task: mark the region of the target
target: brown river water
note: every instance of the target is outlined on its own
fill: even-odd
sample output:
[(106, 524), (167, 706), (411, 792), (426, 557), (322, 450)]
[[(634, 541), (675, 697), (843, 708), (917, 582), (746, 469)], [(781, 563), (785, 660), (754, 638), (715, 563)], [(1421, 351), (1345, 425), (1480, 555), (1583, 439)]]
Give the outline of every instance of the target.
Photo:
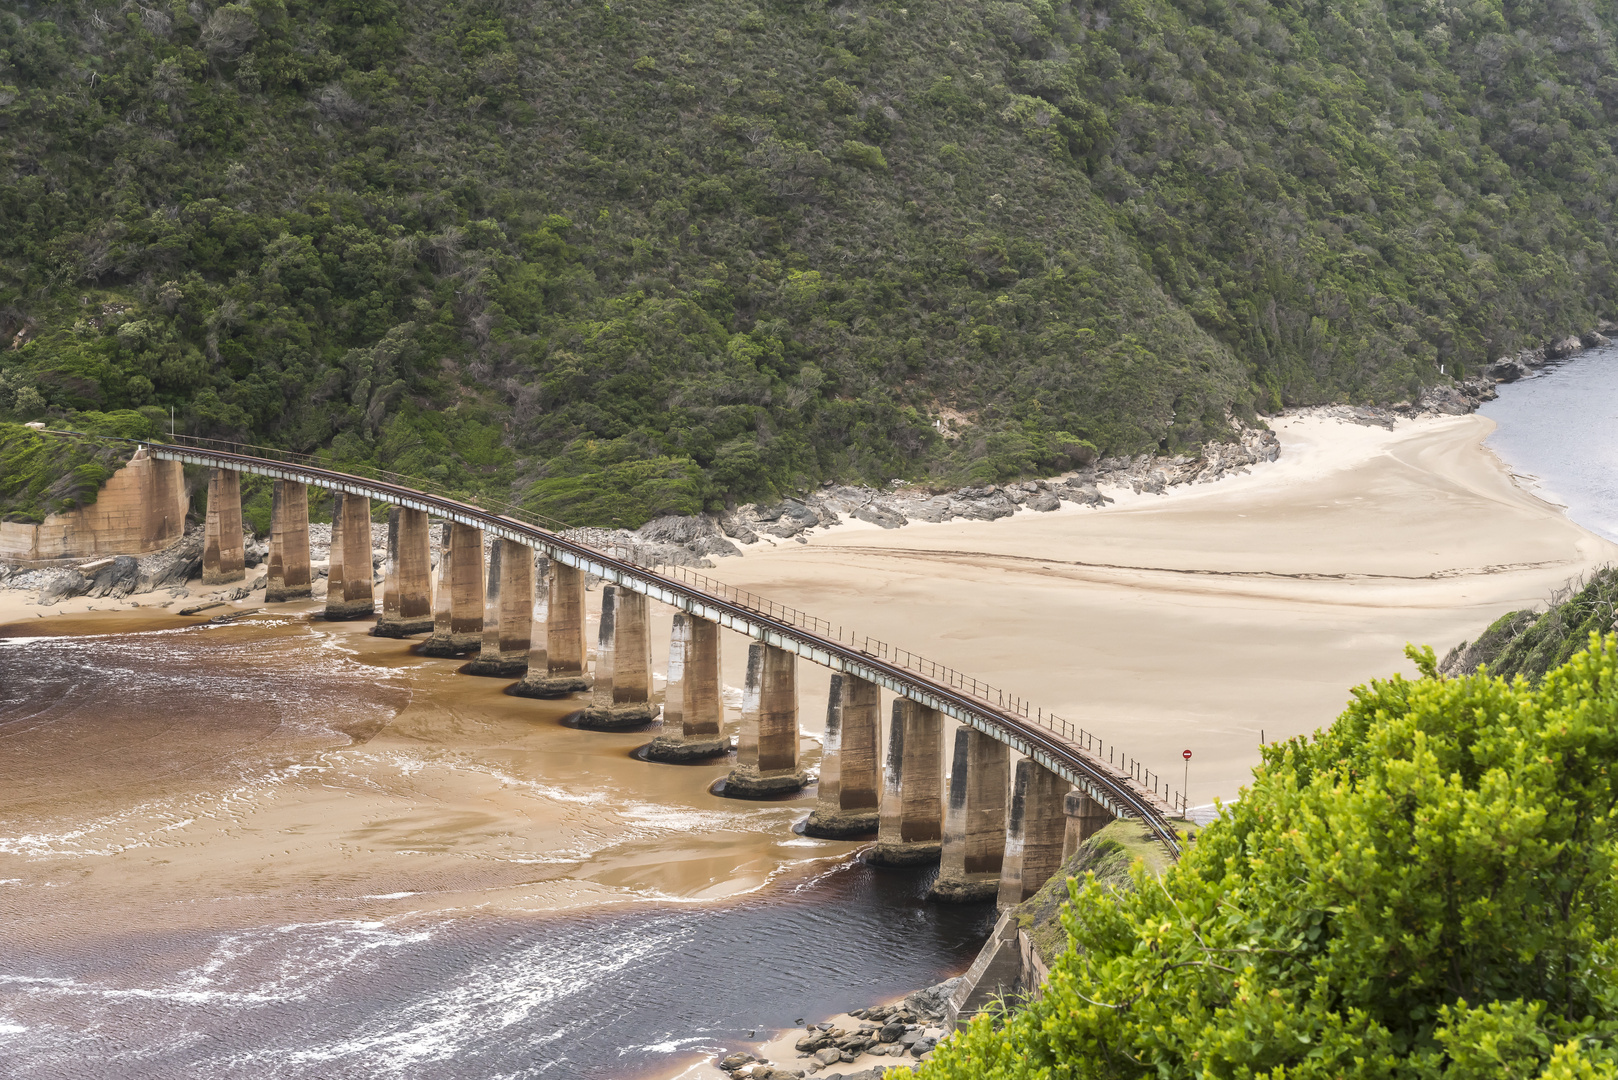
[[(307, 610), (213, 627), (141, 611), (0, 627), (0, 696), (0, 1077), (635, 1077), (667, 1075), (697, 1057), (765, 1038), (776, 1028), (898, 995), (964, 969), (986, 932), (991, 909), (925, 905), (926, 872), (875, 871), (852, 859), (860, 845), (807, 839), (791, 831), (812, 803), (726, 801), (707, 792), (727, 764), (681, 767), (643, 763), (630, 755), (654, 734), (581, 732), (562, 722), (574, 705), (507, 697), (504, 682), (456, 674), (457, 662), (415, 657), (408, 644), (365, 636), (366, 625), (309, 622)], [(738, 638), (725, 657), (732, 680), (741, 672)]]

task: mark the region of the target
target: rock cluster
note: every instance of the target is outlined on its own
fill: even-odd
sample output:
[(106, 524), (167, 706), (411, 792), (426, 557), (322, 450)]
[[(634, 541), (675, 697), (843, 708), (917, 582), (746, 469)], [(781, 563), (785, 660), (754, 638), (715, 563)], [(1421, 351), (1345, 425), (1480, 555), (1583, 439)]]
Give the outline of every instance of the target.
[[(81, 596), (121, 599), (130, 595), (168, 589), (178, 596), (188, 580), (199, 575), (201, 570), (204, 529), (193, 525), (176, 544), (144, 556), (117, 556), (88, 561), (75, 566), (28, 570), (0, 571), (0, 588), (38, 590), (38, 604), (51, 607), (65, 599)], [(248, 536), (245, 545), (245, 564), (249, 569), (260, 565), (267, 555), (267, 545)]]
[(733, 1076), (750, 1080), (781, 1080), (813, 1074), (820, 1080), (880, 1080), (886, 1067), (880, 1065), (854, 1072), (822, 1072), (832, 1066), (852, 1062), (864, 1055), (925, 1059), (945, 1033), (941, 1026), (947, 1002), (960, 980), (955, 978), (910, 994), (901, 1003), (851, 1010), (848, 1014), (857, 1024), (849, 1029), (827, 1022), (809, 1026), (794, 1046), (803, 1064), (803, 1068), (782, 1067), (742, 1051), (720, 1058), (717, 1066)]
[(1065, 502), (1094, 507), (1114, 501), (1100, 490), (1101, 484), (1157, 493), (1177, 484), (1209, 482), (1263, 461), (1276, 460), (1280, 444), (1272, 431), (1236, 425), (1239, 438), (1231, 442), (1206, 444), (1196, 454), (1165, 458), (1149, 455), (1105, 458), (1091, 466), (1053, 479), (968, 487), (946, 492), (904, 488), (892, 491), (828, 484), (815, 494), (774, 504), (749, 504), (720, 516), (717, 523), (724, 535), (744, 545), (758, 542), (762, 536), (805, 542), (814, 529), (834, 527), (846, 517), (894, 529), (916, 521), (935, 523), (953, 520), (991, 520), (1011, 516), (1021, 508), (1043, 513), (1056, 510)]
[(1611, 344), (1611, 339), (1606, 335), (1618, 332), (1618, 323), (1602, 321), (1595, 331), (1588, 332), (1580, 337), (1571, 336), (1511, 355), (1498, 358), (1487, 370), (1486, 375), (1497, 382), (1512, 382), (1554, 360), (1563, 359), (1589, 348)]

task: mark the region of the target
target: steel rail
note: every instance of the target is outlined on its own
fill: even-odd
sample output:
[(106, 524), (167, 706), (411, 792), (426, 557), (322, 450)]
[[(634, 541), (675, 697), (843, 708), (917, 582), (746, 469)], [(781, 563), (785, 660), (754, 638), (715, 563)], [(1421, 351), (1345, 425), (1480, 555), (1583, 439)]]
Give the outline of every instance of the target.
[(308, 483), (317, 487), (381, 499), (487, 528), (540, 548), (564, 562), (716, 621), (747, 635), (792, 650), (821, 665), (859, 675), (970, 724), (1065, 777), (1116, 815), (1141, 819), (1172, 857), (1181, 852), (1178, 834), (1170, 822), (1171, 806), (1122, 767), (1117, 769), (1043, 725), (915, 671), (762, 610), (741, 604), (533, 523), (478, 507), (447, 495), (435, 494), (388, 481), (339, 472), (304, 459), (294, 462), (182, 444), (140, 443), (153, 457)]

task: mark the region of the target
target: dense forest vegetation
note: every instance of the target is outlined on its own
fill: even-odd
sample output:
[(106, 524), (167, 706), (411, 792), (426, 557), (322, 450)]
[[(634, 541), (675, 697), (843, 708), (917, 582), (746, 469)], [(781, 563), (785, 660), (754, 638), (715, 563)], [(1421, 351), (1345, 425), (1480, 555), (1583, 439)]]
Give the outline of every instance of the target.
[(821, 0), (246, 0), (13, 2), (0, 12), (0, 418), (78, 422), (82, 413), (135, 412), (153, 429), (247, 439), (425, 476), (463, 489), (524, 498), (540, 510), (588, 477), (651, 514), (795, 491), (823, 479), (987, 481), (1062, 468), (1079, 455), (1190, 447), (1287, 402), (1400, 400), (1514, 348), (1588, 328), (1613, 311), (1618, 72), (1613, 1), (1521, 0), (1150, 0), (826, 3)]
[(1618, 637), (1593, 635), (1536, 687), (1483, 674), (1440, 679), (1432, 650), (1410, 651), (1424, 675), (1358, 687), (1347, 711), (1324, 733), (1267, 747), (1253, 783), (1159, 880), (1137, 865), (1133, 889), (1108, 889), (1097, 879), (1073, 880), (1071, 907), (1064, 917), (1071, 946), (1055, 960), (1042, 998), (1007, 1018), (981, 1017), (915, 1071), (924, 1080), (1051, 1080), (1055, 1078), (1409, 1078), (1415, 1080), (1618, 1078), (1618, 875), (1614, 809), (1618, 802)]

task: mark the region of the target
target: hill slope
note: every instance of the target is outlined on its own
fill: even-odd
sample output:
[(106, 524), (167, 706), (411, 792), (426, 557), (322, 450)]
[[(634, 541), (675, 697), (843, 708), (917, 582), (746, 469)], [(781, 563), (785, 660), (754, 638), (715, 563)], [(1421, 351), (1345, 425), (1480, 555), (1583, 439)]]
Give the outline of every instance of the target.
[(792, 490), (822, 478), (991, 480), (1063, 466), (1090, 453), (1182, 448), (1222, 434), (1226, 418), (1293, 402), (1401, 399), (1513, 348), (1587, 328), (1615, 308), (1610, 201), (1618, 180), (1613, 4), (1139, 2), (862, 4), (362, 0), (124, 5), (76, 0), (12, 5), (0, 18), (0, 332), (0, 407), (15, 415), (176, 405), (193, 433), (246, 436), (503, 493), (576, 476), (634, 494), (651, 514)]

